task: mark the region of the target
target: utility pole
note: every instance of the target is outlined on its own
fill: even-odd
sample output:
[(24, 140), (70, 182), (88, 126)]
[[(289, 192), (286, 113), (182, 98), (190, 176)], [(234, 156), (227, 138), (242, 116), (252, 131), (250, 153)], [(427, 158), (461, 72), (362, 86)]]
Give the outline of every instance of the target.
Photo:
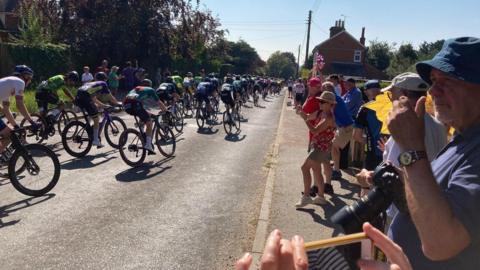
[(307, 38), (306, 47), (305, 64), (307, 63), (309, 55), (309, 48), (310, 34), (311, 24), (312, 16), (312, 12), (310, 9), (308, 19), (307, 25), (308, 23)]
[(296, 78), (299, 78), (299, 73), (300, 61), (300, 57), (301, 45), (299, 45), (298, 49), (297, 66)]

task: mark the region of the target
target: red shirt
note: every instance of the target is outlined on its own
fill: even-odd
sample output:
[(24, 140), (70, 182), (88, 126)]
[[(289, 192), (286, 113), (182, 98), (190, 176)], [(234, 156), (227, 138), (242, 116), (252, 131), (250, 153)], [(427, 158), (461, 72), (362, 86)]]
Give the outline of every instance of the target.
[(340, 84), (341, 90), (341, 96), (345, 95), (347, 92), (345, 85), (345, 81), (341, 80), (339, 84)]
[[(318, 99), (314, 96), (308, 96), (302, 108), (302, 111), (306, 114), (311, 114), (320, 110), (320, 103)], [(309, 120), (309, 122), (311, 125), (315, 125), (318, 121), (314, 120)], [(309, 136), (310, 142), (313, 136), (313, 135), (309, 130)]]

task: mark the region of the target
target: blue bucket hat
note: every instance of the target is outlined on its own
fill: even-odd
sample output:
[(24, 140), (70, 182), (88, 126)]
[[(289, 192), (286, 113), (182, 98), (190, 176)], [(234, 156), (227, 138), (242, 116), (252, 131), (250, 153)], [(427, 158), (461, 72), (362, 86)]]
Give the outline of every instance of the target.
[(430, 60), (420, 62), (416, 64), (416, 69), (421, 78), (427, 83), (432, 84), (430, 77), (430, 73), (433, 68), (440, 70), (448, 75), (457, 79), (476, 84), (480, 84), (480, 39), (473, 37), (459, 37), (461, 38), (449, 39), (445, 41), (441, 50)]

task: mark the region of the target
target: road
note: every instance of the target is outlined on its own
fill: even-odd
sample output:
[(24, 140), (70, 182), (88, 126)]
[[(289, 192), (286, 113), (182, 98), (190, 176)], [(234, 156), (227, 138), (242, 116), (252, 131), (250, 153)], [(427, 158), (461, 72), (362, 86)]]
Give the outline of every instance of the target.
[[(245, 251), (251, 248), (265, 183), (266, 165), (277, 130), (284, 95), (260, 103), (266, 107), (243, 109), (248, 122), (242, 122), (242, 132), (238, 140), (227, 140), (222, 125), (215, 126), (213, 134), (199, 134), (194, 119), (188, 119), (183, 133), (178, 139), (176, 153), (174, 159), (164, 159), (159, 155), (146, 157), (146, 166), (139, 169), (131, 169), (122, 161), (118, 152), (110, 148), (92, 149), (89, 155), (81, 159), (74, 159), (64, 152), (59, 143), (54, 145), (62, 165), (60, 181), (51, 193), (39, 198), (29, 198), (17, 192), (6, 179), (0, 179), (0, 247), (1, 269), (228, 269), (232, 269), (234, 261)], [(131, 117), (124, 115), (128, 125), (133, 126)], [(54, 144), (59, 138), (49, 138), (49, 144)]]

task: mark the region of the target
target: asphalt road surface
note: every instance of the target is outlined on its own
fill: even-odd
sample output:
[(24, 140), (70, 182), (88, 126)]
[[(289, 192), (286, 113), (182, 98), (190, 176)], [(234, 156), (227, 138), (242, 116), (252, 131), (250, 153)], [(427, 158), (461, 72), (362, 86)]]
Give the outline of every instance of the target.
[[(235, 139), (227, 139), (222, 125), (215, 126), (212, 133), (198, 133), (194, 118), (187, 120), (184, 132), (178, 138), (175, 158), (165, 160), (158, 152), (156, 156), (147, 156), (145, 166), (139, 169), (132, 169), (123, 162), (118, 152), (107, 146), (101, 149), (92, 148), (89, 155), (81, 159), (72, 158), (63, 150), (58, 137), (49, 138), (48, 144), (53, 146), (62, 164), (60, 181), (50, 194), (37, 198), (30, 198), (19, 193), (12, 187), (7, 179), (0, 179), (0, 269), (232, 269), (235, 260), (252, 245), (256, 222), (265, 185), (266, 165), (277, 130), (284, 95), (260, 102), (266, 108), (247, 108), (242, 111), (248, 121), (242, 123), (240, 136)], [(133, 119), (129, 116), (122, 115), (131, 128)]]

